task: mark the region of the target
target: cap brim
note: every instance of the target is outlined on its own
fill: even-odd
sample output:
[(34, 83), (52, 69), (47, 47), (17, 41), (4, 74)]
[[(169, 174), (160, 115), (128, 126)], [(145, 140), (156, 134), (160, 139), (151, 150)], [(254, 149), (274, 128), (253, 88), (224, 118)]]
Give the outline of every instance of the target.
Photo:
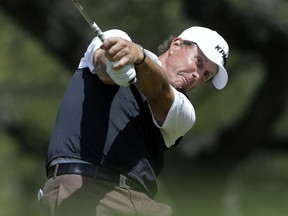
[(222, 64), (218, 63), (217, 59), (215, 59), (215, 56), (212, 49), (212, 52), (204, 43), (202, 44), (197, 43), (198, 46), (207, 58), (213, 62), (218, 65), (218, 72), (214, 77), (212, 80), (212, 82), (216, 89), (220, 90), (224, 88), (226, 85), (228, 81), (228, 74), (226, 70)]
[(222, 65), (218, 65), (218, 72), (212, 80), (212, 82), (216, 89), (220, 90), (224, 88), (226, 85), (228, 81), (228, 74), (226, 70)]

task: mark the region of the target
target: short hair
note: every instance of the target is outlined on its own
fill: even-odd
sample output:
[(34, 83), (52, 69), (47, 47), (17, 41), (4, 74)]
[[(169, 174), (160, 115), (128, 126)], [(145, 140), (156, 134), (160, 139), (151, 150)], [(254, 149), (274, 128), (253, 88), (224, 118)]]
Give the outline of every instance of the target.
[(166, 52), (169, 48), (174, 38), (176, 38), (176, 36), (170, 35), (167, 39), (163, 41), (163, 43), (158, 46), (158, 54), (160, 55)]
[[(164, 53), (169, 49), (172, 42), (176, 37), (177, 36), (170, 35), (167, 39), (163, 41), (163, 43), (158, 46), (158, 54), (160, 55)], [(192, 46), (197, 44), (195, 43), (190, 41), (184, 40), (182, 41), (182, 45), (187, 46)]]

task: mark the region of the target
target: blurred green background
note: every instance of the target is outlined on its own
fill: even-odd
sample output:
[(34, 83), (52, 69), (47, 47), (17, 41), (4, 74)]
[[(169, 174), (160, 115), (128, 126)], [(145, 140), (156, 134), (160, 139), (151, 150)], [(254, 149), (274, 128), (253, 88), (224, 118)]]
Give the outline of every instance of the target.
[[(194, 127), (183, 140), (182, 144), (173, 148), (167, 152), (165, 169), (159, 179), (159, 193), (155, 199), (168, 203), (173, 207), (175, 216), (197, 215), (209, 216), (288, 216), (288, 142), (287, 73), (288, 4), (284, 1), (275, 0), (265, 1), (194, 1), (128, 0), (124, 1), (110, 0), (100, 1), (85, 1), (85, 5), (103, 29), (116, 28), (123, 29), (145, 47), (155, 52), (158, 44), (170, 34), (179, 34), (183, 29), (193, 25), (205, 25), (216, 28), (219, 33), (224, 35), (230, 46), (230, 55), (227, 67), (230, 79), (227, 87), (221, 91), (216, 91), (209, 83), (188, 95), (196, 109), (197, 121)], [(0, 215), (6, 216), (25, 215), (40, 215), (37, 199), (37, 190), (43, 186), (46, 179), (44, 170), (46, 151), (62, 96), (69, 81), (93, 34), (69, 1), (21, 1), (3, 0), (0, 6), (0, 60), (0, 152), (1, 172)]]

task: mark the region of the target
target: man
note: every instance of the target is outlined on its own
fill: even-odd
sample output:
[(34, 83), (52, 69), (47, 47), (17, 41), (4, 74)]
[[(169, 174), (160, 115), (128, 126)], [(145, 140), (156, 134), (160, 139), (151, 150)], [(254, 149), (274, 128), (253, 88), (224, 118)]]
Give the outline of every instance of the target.
[(167, 205), (155, 202), (153, 198), (157, 192), (157, 186), (156, 179), (163, 166), (163, 153), (172, 146), (179, 143), (184, 134), (192, 127), (195, 121), (195, 114), (193, 106), (183, 93), (187, 92), (211, 80), (217, 89), (224, 88), (229, 78), (224, 67), (228, 56), (228, 46), (224, 39), (216, 32), (202, 27), (192, 27), (187, 29), (178, 36), (166, 41), (160, 48), (162, 53), (159, 57), (132, 42), (127, 34), (119, 30), (112, 30), (105, 32), (106, 40), (102, 43), (97, 37), (92, 41), (80, 63), (64, 95), (48, 150), (47, 167), (48, 180), (43, 189), (38, 192), (44, 215), (116, 215), (172, 215), (172, 209)]

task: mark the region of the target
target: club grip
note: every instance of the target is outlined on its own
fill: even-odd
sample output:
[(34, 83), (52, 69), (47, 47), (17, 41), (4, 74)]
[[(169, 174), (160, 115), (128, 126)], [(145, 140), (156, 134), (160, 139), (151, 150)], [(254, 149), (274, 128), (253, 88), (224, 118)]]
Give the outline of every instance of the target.
[(91, 26), (91, 27), (95, 33), (98, 38), (99, 36), (99, 38), (102, 42), (107, 38), (105, 36), (99, 27), (94, 21), (92, 25)]

